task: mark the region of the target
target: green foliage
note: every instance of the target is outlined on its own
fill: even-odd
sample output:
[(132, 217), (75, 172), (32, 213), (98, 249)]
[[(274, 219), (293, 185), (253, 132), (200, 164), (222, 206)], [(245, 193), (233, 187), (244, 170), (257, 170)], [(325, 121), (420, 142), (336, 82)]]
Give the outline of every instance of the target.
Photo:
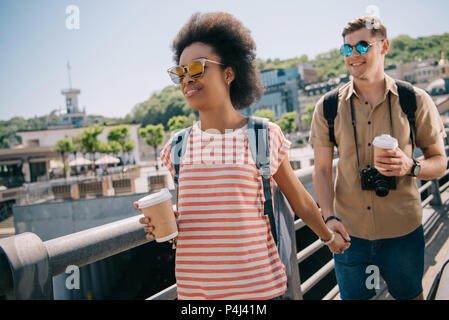
[(436, 35), (414, 39), (406, 35), (401, 35), (395, 38), (390, 41), (390, 50), (386, 57), (386, 65), (395, 64), (402, 62), (409, 62), (418, 59), (424, 59), (432, 55), (437, 59), (439, 59), (443, 51), (448, 57), (449, 51), (449, 33), (445, 33), (441, 35)]
[(149, 124), (144, 128), (140, 128), (139, 130), (139, 134), (145, 141), (148, 145), (154, 147), (155, 159), (157, 163), (157, 150), (158, 146), (162, 144), (164, 141), (165, 137), (165, 133), (164, 128), (162, 124), (154, 125)]
[(171, 132), (182, 129), (186, 128), (193, 125), (194, 119), (195, 118), (184, 116), (185, 115), (181, 115), (179, 116), (175, 116), (169, 119), (167, 123), (168, 128), (169, 126), (169, 131)]
[(285, 132), (289, 133), (295, 130), (297, 126), (296, 125), (295, 120), (296, 116), (296, 112), (294, 110), (293, 112), (289, 112), (284, 114), (281, 119), (276, 122), (279, 126), (283, 132)]
[(261, 59), (257, 59), (257, 64), (260, 70), (263, 70), (277, 68), (285, 68), (283, 69), (290, 68), (301, 64), (310, 62), (307, 55), (302, 55), (302, 56), (294, 58), (283, 60), (278, 59), (278, 58), (273, 60), (269, 59), (265, 61)]
[(84, 130), (81, 135), (80, 140), (81, 150), (85, 153), (91, 153), (100, 152), (100, 141), (98, 140), (98, 136), (103, 132), (104, 128), (104, 126), (92, 126), (85, 129)]
[(266, 118), (270, 121), (273, 122), (274, 120), (274, 115), (273, 111), (272, 111), (268, 109), (260, 109), (255, 112), (254, 112), (253, 116), (257, 117)]
[(315, 59), (310, 62), (317, 70), (318, 79), (321, 81), (333, 77), (335, 77), (341, 74), (346, 74), (347, 72), (343, 57), (340, 55), (340, 51), (337, 49), (333, 49), (329, 51), (318, 55), (317, 55)]
[(157, 125), (148, 125), (144, 128), (140, 128), (139, 131), (139, 135), (144, 139), (147, 144), (153, 147), (156, 147), (163, 143), (165, 135), (164, 128), (161, 123)]
[(305, 110), (306, 114), (302, 115), (301, 120), (305, 125), (306, 127), (310, 127), (312, 121), (313, 115), (315, 109), (315, 105), (309, 105), (305, 107)]
[(117, 144), (120, 146), (120, 151), (127, 152), (128, 154), (131, 153), (135, 146), (134, 142), (130, 139), (130, 126), (128, 125), (119, 125), (121, 126), (114, 127), (109, 130), (107, 137), (109, 143), (113, 142), (117, 142), (116, 143), (115, 145), (110, 147), (112, 152), (112, 148), (114, 148), (114, 150), (118, 150)]
[(62, 162), (63, 162), (64, 166), (64, 177), (67, 177), (69, 170), (67, 170), (68, 165), (66, 159), (66, 154), (72, 152), (76, 150), (76, 148), (71, 138), (63, 138), (59, 140), (58, 139), (56, 147), (52, 149), (53, 152), (60, 153)]
[(72, 152), (75, 150), (75, 146), (71, 138), (63, 138), (59, 140), (58, 140), (55, 148), (53, 148), (53, 152), (55, 152), (63, 154)]
[(188, 116), (194, 112), (187, 103), (183, 95), (178, 86), (167, 86), (160, 93), (155, 93), (147, 100), (137, 105), (132, 112), (132, 118), (137, 123), (142, 123), (142, 127), (150, 124), (163, 124), (166, 129), (168, 129), (168, 122), (172, 117), (181, 115)]
[(112, 147), (107, 143), (102, 141), (98, 141), (98, 147), (97, 151), (101, 153), (112, 153)]
[(123, 150), (123, 149), (120, 143), (116, 141), (109, 141), (108, 145), (110, 149), (110, 153), (116, 154), (122, 152)]

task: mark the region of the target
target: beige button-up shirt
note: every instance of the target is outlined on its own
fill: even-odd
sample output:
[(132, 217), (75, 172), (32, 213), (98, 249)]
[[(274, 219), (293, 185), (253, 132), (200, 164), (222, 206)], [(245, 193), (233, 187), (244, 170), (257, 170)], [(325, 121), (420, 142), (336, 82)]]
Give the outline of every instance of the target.
[[(360, 170), (370, 167), (374, 167), (374, 150), (371, 144), (375, 136), (383, 134), (389, 134), (397, 139), (400, 147), (408, 157), (412, 157), (412, 149), (409, 122), (399, 103), (398, 91), (394, 79), (385, 75), (386, 89), (381, 103), (373, 107), (358, 96), (351, 81), (339, 89), (339, 98), (338, 111), (335, 120), (335, 138), (338, 145), (339, 159), (334, 188), (335, 192), (334, 207), (335, 215), (341, 218), (347, 232), (352, 236), (370, 240), (399, 237), (408, 234), (421, 225), (422, 221), (422, 209), (420, 196), (416, 182), (416, 178), (409, 176), (397, 177), (397, 185), (396, 190), (391, 190), (386, 197), (377, 197), (374, 190), (362, 190), (358, 166), (351, 115), (350, 102), (350, 97), (353, 97), (360, 162)], [(417, 103), (416, 120), (416, 145), (420, 148), (424, 148), (434, 144), (445, 135), (444, 127), (436, 107), (430, 96), (423, 90), (415, 87)], [(314, 146), (333, 146), (329, 139), (329, 131), (327, 122), (323, 114), (323, 96), (316, 106), (312, 121), (310, 141)], [(391, 129), (388, 101), (389, 92), (391, 96), (392, 127)]]

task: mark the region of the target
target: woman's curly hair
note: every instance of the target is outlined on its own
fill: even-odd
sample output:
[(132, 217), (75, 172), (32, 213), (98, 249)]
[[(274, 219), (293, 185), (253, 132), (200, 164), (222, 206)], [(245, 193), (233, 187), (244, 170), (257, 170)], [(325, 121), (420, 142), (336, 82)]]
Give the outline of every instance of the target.
[(212, 13), (195, 13), (179, 32), (173, 42), (172, 47), (175, 62), (179, 63), (181, 54), (186, 47), (196, 42), (200, 42), (212, 46), (216, 54), (220, 56), (224, 68), (228, 66), (232, 67), (235, 73), (235, 78), (230, 87), (230, 99), (235, 109), (244, 109), (260, 99), (263, 95), (263, 84), (260, 78), (260, 73), (256, 63), (256, 45), (250, 34), (250, 30), (245, 27), (242, 23), (230, 14), (221, 12), (216, 12)]

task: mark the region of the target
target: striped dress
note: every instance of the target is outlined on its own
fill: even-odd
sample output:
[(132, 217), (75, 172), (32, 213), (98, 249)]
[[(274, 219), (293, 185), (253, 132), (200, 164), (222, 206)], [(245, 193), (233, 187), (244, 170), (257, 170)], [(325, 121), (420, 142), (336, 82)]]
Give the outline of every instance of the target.
[[(258, 172), (249, 148), (247, 126), (222, 134), (218, 132), (202, 131), (198, 121), (193, 127), (187, 142), (187, 148), (180, 167), (178, 208), (179, 216), (179, 232), (176, 253), (175, 272), (179, 299), (271, 299), (284, 293), (286, 289), (286, 279), (285, 268), (279, 258), (278, 251), (271, 234), (269, 220), (263, 211), (264, 196), (261, 176)], [(290, 147), (290, 143), (284, 136), (278, 125), (270, 122), (268, 127), (270, 151), (271, 174), (275, 173)], [(165, 166), (174, 174), (170, 157), (171, 139), (164, 147), (161, 153), (161, 158)]]

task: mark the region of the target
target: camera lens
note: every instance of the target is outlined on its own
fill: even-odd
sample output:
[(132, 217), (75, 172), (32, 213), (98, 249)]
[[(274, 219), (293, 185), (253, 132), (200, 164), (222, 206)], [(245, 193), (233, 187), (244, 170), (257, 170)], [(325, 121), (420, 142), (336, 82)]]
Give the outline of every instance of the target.
[(383, 180), (377, 180), (375, 183), (375, 191), (376, 195), (380, 197), (384, 197), (388, 195), (389, 191), (389, 187), (387, 181)]

